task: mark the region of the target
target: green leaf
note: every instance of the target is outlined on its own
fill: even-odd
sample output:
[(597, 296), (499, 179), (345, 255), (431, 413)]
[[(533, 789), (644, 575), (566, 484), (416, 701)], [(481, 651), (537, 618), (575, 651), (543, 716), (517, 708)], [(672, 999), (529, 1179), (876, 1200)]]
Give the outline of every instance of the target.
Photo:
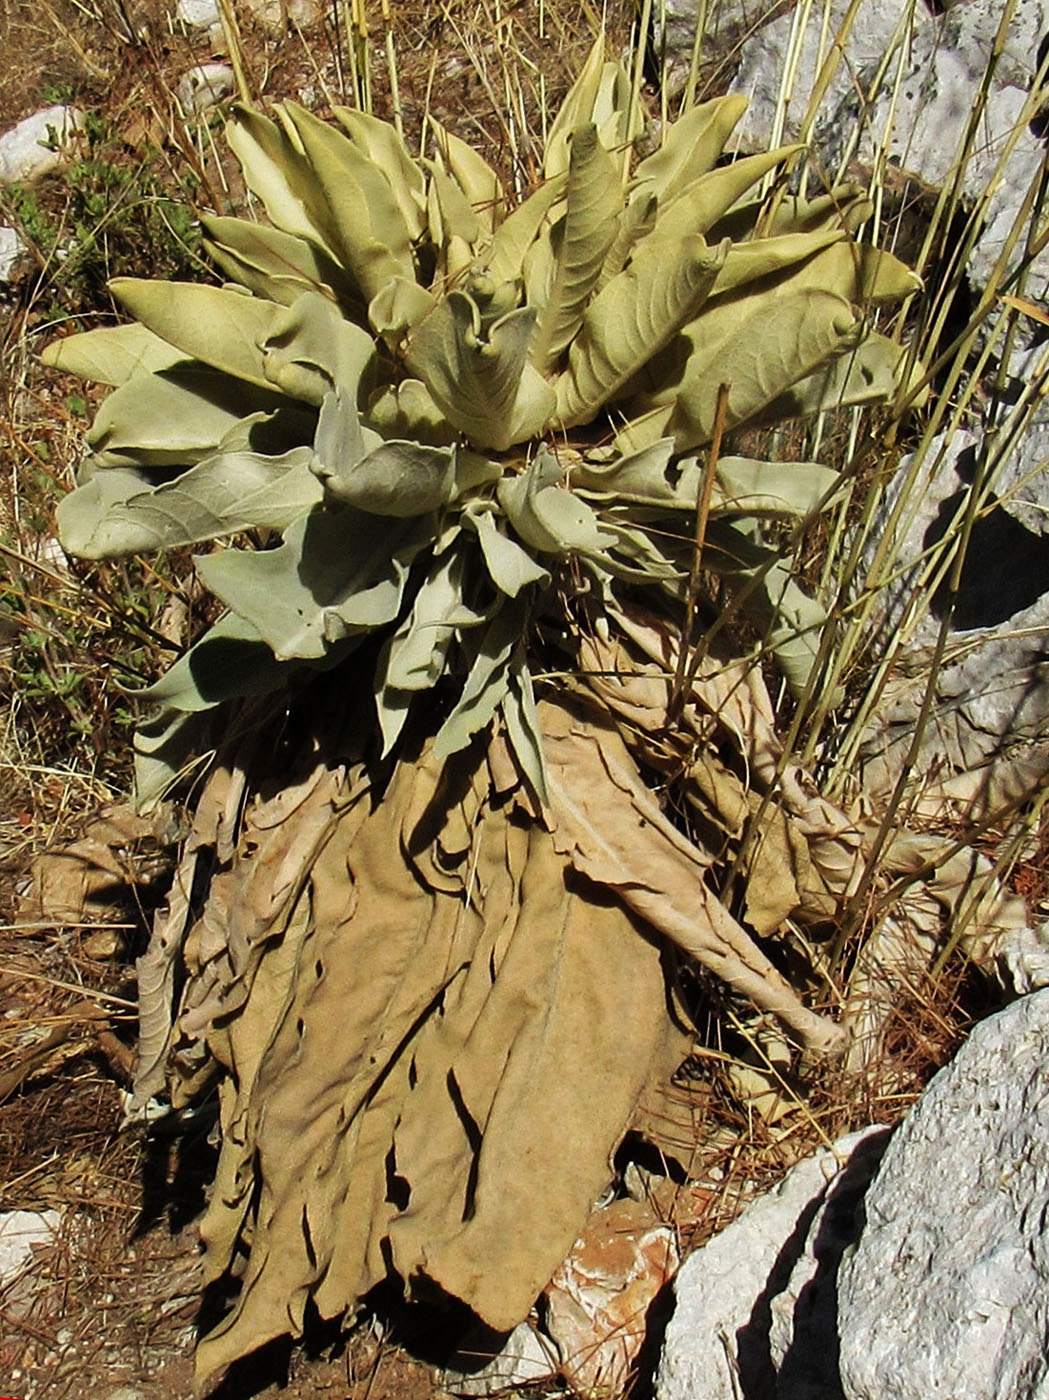
[(256, 628), (246, 618), (227, 612), (152, 685), (130, 693), (142, 701), (180, 712), (199, 713), (229, 700), (278, 689), (296, 668), (297, 663), (279, 662)]
[(907, 355), (906, 349), (880, 334), (868, 332), (857, 346), (793, 385), (764, 409), (761, 418), (770, 421), (782, 421), (797, 417), (809, 417), (825, 410), (891, 400), (899, 389)]
[(308, 240), (335, 257), (321, 227), (307, 208), (307, 197), (311, 194), (313, 182), (312, 172), (300, 149), (293, 145), (286, 132), (273, 121), (251, 108), (237, 105), (225, 129), (226, 140), (240, 163), (247, 188), (261, 200), (272, 223), (285, 233)]
[(200, 222), (206, 233), (204, 245), (212, 259), (228, 277), (247, 287), (253, 294), (290, 307), (303, 292), (315, 291), (332, 299), (338, 296), (348, 301), (356, 293), (340, 267), (314, 243), (276, 228), (241, 219), (203, 215)]
[(374, 441), (374, 434), (369, 433), (367, 442), (352, 399), (336, 390), (326, 396), (320, 414), (315, 450), (314, 469), (330, 498), (382, 517), (408, 518), (434, 512), (448, 503), (455, 489), (456, 459), (455, 448), (429, 447), (413, 441)]
[(431, 116), (428, 121), (445, 166), (458, 184), (483, 230), (490, 235), (501, 222), (505, 212), (505, 197), (500, 180), (490, 165), (469, 145), (446, 129)]
[(693, 107), (667, 129), (660, 149), (639, 163), (634, 175), (631, 198), (655, 192), (662, 206), (698, 177), (713, 169), (722, 153), (726, 142), (747, 108), (748, 100), (740, 95), (730, 94)]
[(750, 517), (807, 517), (833, 503), (841, 484), (841, 474), (837, 471), (814, 462), (770, 462), (730, 456), (718, 459), (711, 511), (712, 515), (738, 514)]
[(601, 529), (598, 518), (590, 506), (566, 488), (563, 470), (553, 455), (544, 450), (539, 452), (528, 466), (516, 477), (505, 477), (496, 488), (498, 501), (514, 529), (527, 546), (545, 553), (601, 553), (614, 539)]
[(135, 374), (158, 372), (185, 361), (185, 355), (143, 325), (131, 324), (96, 329), (51, 342), (39, 355), (42, 363), (57, 370), (96, 382), (117, 386), (124, 384)]
[(621, 214), (597, 284), (598, 290), (622, 271), (638, 243), (651, 232), (655, 225), (658, 207), (655, 195), (635, 200), (624, 208)]
[(369, 321), (375, 332), (383, 337), (394, 352), (398, 352), (405, 333), (424, 319), (436, 307), (437, 299), (433, 294), (414, 281), (399, 277), (391, 280), (373, 299), (368, 308)]
[(708, 304), (700, 318), (685, 328), (681, 338), (688, 353), (682, 372), (679, 359), (666, 366), (652, 366), (656, 376), (661, 369), (670, 376), (666, 388), (638, 402), (639, 409), (651, 408), (653, 399), (675, 404), (670, 426), (679, 453), (709, 442), (713, 431), (719, 384), (728, 383), (726, 427), (730, 429), (753, 418), (795, 383), (855, 345), (860, 324), (848, 302), (830, 293), (810, 289), (754, 299), (730, 299), (715, 308)]
[(287, 401), (272, 390), (260, 390), (210, 369), (195, 367), (186, 369), (177, 368), (151, 375), (137, 375), (105, 399), (86, 438), (89, 447), (95, 452), (98, 466), (142, 465), (187, 467), (214, 450), (227, 434), (252, 413), (272, 413)]
[(271, 387), (263, 368), (262, 345), (282, 311), (276, 304), (229, 289), (196, 284), (117, 277), (109, 284), (114, 297), (142, 324), (190, 358), (259, 387)]
[(435, 445), (449, 445), (455, 441), (457, 435), (455, 427), (450, 424), (421, 380), (408, 378), (396, 385), (383, 388), (369, 401), (364, 416), (368, 424), (383, 437), (413, 440)]
[(228, 550), (194, 559), (203, 581), (227, 606), (251, 623), (280, 660), (321, 658), (333, 642), (389, 623), (398, 615), (410, 563), (429, 540), (429, 523), (403, 522), (392, 526), (348, 507), (331, 511), (316, 510), (289, 526), (282, 546), (263, 552)]
[(568, 175), (567, 168), (562, 175), (543, 184), (503, 221), (485, 250), (479, 255), (479, 262), (496, 285), (522, 278), (525, 255), (535, 242), (541, 228), (555, 205), (564, 198)]
[(410, 230), (385, 173), (348, 138), (295, 103), (286, 101), (281, 109), (297, 135), (313, 173), (315, 192), (310, 214), (321, 223), (336, 254), (359, 287), (365, 302), (369, 302), (389, 279), (396, 276), (414, 277)]
[(470, 582), (471, 551), (453, 545), (439, 553), (415, 597), (411, 611), (392, 637), (385, 675), (386, 684), (406, 692), (431, 689), (444, 672), (450, 646), (460, 631), (472, 629), (490, 621), (491, 610), (478, 611), (465, 603), (464, 597)]
[(420, 239), (426, 228), (425, 212), (426, 206), (424, 174), (417, 162), (412, 158), (403, 140), (393, 125), (361, 110), (338, 105), (332, 108), (333, 114), (358, 148), (385, 175), (403, 218), (412, 242)]
[[(797, 278), (825, 250), (836, 244), (844, 248), (846, 236), (842, 229), (833, 229), (819, 234), (791, 233), (734, 245), (730, 248), (714, 288), (712, 296), (721, 296), (733, 292), (740, 293), (750, 283), (785, 273)], [(823, 285), (809, 273), (806, 285)]]
[[(660, 235), (684, 236), (689, 233), (705, 234), (736, 203), (749, 188), (771, 170), (803, 148), (794, 144), (736, 160), (727, 165), (714, 169), (687, 184), (673, 197), (660, 200), (657, 227)], [(646, 188), (641, 191), (642, 198), (648, 192)]]
[(490, 510), (479, 510), (464, 516), (464, 522), (475, 529), (489, 575), (494, 585), (506, 595), (516, 598), (523, 589), (533, 584), (544, 586), (550, 582), (550, 574), (520, 546), (499, 529)]
[(694, 316), (709, 294), (725, 257), (725, 248), (711, 250), (699, 236), (665, 247), (645, 240), (628, 267), (604, 286), (588, 307), (581, 330), (570, 347), (566, 371), (556, 380), (557, 416), (566, 427), (589, 422), (675, 335)]
[(606, 64), (604, 59), (605, 39), (602, 32), (594, 42), (584, 65), (569, 91), (548, 130), (544, 156), (544, 176), (549, 181), (567, 172), (570, 160), (570, 138), (573, 131), (594, 121), (594, 113), (606, 67), (615, 67)]
[(361, 378), (369, 371), (375, 357), (375, 343), (367, 332), (344, 319), (332, 302), (315, 292), (305, 292), (290, 308), (282, 309), (274, 319), (263, 344), (265, 373), (268, 380), (288, 396), (318, 406), (331, 387), (336, 386), (351, 395), (356, 395)]
[(535, 704), (531, 677), (527, 664), (523, 659), (522, 649), (517, 649), (512, 658), (507, 691), (502, 703), (502, 711), (509, 741), (520, 769), (541, 802), (546, 806), (549, 800), (541, 727)]
[(410, 336), (407, 358), (410, 369), (422, 379), (449, 421), (469, 436), (477, 446), (505, 450), (510, 444), (536, 435), (547, 422), (555, 402), (553, 391), (526, 361), (536, 317), (534, 309), (523, 306), (492, 324), (483, 340), (477, 304), (465, 294), (454, 290)]
[(581, 126), (571, 133), (566, 213), (557, 227), (556, 250), (550, 283), (537, 301), (543, 308), (530, 353), (530, 361), (545, 374), (549, 373), (580, 327), (590, 297), (597, 284), (616, 233), (623, 202), (618, 170), (598, 139), (595, 126)]
[(490, 723), (509, 690), (511, 659), (522, 638), (527, 613), (523, 605), (507, 603), (481, 634), (470, 634), (474, 657), (461, 696), (435, 737), (433, 751), (437, 758), (444, 759), (468, 746), (473, 736)]
[(259, 527), (281, 530), (311, 509), (322, 497), (322, 489), (310, 470), (311, 450), (303, 446), (277, 458), (249, 452), (230, 452), (208, 457), (177, 479), (153, 487), (145, 483), (137, 472), (103, 471), (59, 502), (56, 515), (60, 538), (69, 553), (94, 559), (182, 546)]

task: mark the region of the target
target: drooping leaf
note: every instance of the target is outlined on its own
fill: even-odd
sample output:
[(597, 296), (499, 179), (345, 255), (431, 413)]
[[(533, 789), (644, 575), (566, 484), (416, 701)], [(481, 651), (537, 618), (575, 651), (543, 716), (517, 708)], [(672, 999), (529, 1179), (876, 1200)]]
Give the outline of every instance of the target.
[(755, 304), (734, 299), (713, 309), (708, 305), (702, 317), (682, 332), (685, 352), (683, 371), (678, 358), (673, 371), (676, 381), (637, 404), (643, 409), (660, 400), (674, 404), (670, 426), (679, 452), (708, 443), (714, 427), (719, 385), (728, 384), (726, 426), (730, 428), (751, 419), (792, 385), (854, 345), (859, 324), (851, 306), (841, 298), (822, 291), (808, 290), (796, 293), (788, 291)]
[(310, 469), (311, 450), (303, 446), (277, 458), (249, 452), (226, 452), (206, 458), (175, 480), (149, 487), (136, 472), (101, 471), (60, 502), (56, 514), (60, 538), (69, 553), (95, 559), (188, 545), (258, 527), (282, 530), (321, 501), (322, 489)]
[(433, 750), (436, 757), (443, 759), (466, 748), (474, 736), (489, 725), (509, 689), (512, 656), (521, 643), (527, 614), (524, 606), (517, 602), (507, 602), (483, 631), (470, 633), (469, 650), (474, 656), (461, 696), (434, 738)]
[(899, 388), (907, 356), (906, 348), (875, 332), (867, 332), (858, 345), (809, 376), (799, 381), (767, 406), (762, 415), (770, 421), (782, 421), (798, 417), (809, 417), (826, 410), (891, 400)]
[(136, 375), (104, 400), (86, 438), (100, 466), (137, 465), (188, 467), (215, 449), (228, 433), (253, 413), (273, 413), (289, 402), (272, 389), (263, 390), (205, 367), (175, 368), (151, 375)]
[(533, 584), (545, 585), (550, 579), (549, 573), (525, 550), (499, 529), (490, 511), (480, 510), (465, 516), (465, 523), (476, 530), (487, 570), (492, 581), (499, 590), (511, 597), (517, 597), (522, 589)]
[(375, 343), (366, 331), (346, 320), (331, 301), (316, 292), (305, 292), (288, 308), (278, 311), (263, 342), (264, 370), (267, 380), (290, 397), (319, 406), (331, 387), (336, 386), (351, 396), (356, 395), (361, 380), (372, 364), (375, 354)]
[(184, 354), (141, 324), (130, 324), (100, 328), (53, 341), (44, 348), (40, 355), (41, 362), (52, 368), (96, 382), (116, 386), (124, 385), (134, 374), (159, 372), (187, 360)]
[(598, 517), (589, 505), (566, 488), (564, 471), (551, 453), (543, 449), (518, 476), (502, 478), (497, 489), (498, 501), (515, 531), (528, 546), (545, 553), (564, 554), (572, 552), (599, 553), (613, 541), (601, 528)]
[(377, 518), (348, 508), (314, 512), (290, 525), (280, 547), (260, 553), (229, 549), (194, 560), (206, 586), (257, 630), (279, 660), (320, 658), (335, 641), (382, 626), (398, 616), (409, 565), (427, 541), (425, 531), (413, 520), (378, 528)]
[(527, 665), (518, 651), (513, 658), (507, 691), (502, 703), (502, 711), (508, 738), (521, 771), (544, 807), (549, 801), (541, 727), (534, 697), (531, 676)]

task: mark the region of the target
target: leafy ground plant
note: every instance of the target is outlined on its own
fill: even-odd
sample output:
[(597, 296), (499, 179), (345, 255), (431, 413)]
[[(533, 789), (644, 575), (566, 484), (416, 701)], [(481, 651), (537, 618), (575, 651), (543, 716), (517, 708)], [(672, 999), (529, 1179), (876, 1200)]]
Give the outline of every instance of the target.
[[(236, 111), (226, 134), (267, 222), (205, 217), (206, 245), (225, 286), (118, 279), (112, 291), (136, 320), (53, 343), (46, 362), (114, 387), (94, 421), (77, 489), (58, 508), (64, 546), (89, 559), (229, 540), (196, 558), (199, 575), (228, 611), (145, 696), (158, 710), (137, 735), (139, 800), (148, 807), (201, 763), (208, 772), (169, 906), (140, 965), (139, 1103), (164, 1090), (178, 1109), (218, 1086), (224, 1144), (205, 1224), (208, 1277), (231, 1285), (231, 1308), (198, 1348), (202, 1379), (278, 1334), (301, 1331), (307, 1305), (337, 1317), (392, 1275), (418, 1291), (434, 1283), (500, 1330), (518, 1323), (571, 1245), (646, 1094), (678, 1066), (692, 1043), (681, 965), (705, 967), (815, 1053), (838, 1049), (844, 1032), (804, 1000), (822, 985), (803, 942), (787, 950), (787, 922), (824, 930), (861, 869), (866, 831), (819, 798), (781, 751), (759, 661), (769, 656), (799, 697), (818, 681), (825, 616), (792, 575), (795, 532), (838, 498), (841, 474), (813, 462), (763, 462), (728, 451), (736, 430), (890, 397), (911, 387), (905, 354), (870, 318), (918, 289), (905, 265), (853, 237), (869, 206), (848, 186), (806, 200), (788, 191), (795, 147), (724, 161), (743, 103), (731, 96), (690, 108), (642, 160), (632, 154), (643, 123), (631, 83), (598, 43), (547, 134), (542, 184), (515, 208), (487, 162), (435, 122), (432, 156), (413, 158), (394, 128), (360, 111), (335, 108), (336, 127), (294, 104)], [(759, 647), (733, 656), (723, 619), (742, 616)], [(722, 629), (713, 636), (703, 588), (718, 578)]]

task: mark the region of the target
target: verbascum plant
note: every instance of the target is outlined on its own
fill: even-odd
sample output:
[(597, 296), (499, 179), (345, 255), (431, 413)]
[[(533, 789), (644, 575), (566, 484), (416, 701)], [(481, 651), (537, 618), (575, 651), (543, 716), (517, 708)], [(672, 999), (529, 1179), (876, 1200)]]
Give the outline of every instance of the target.
[[(225, 1146), (204, 1231), (212, 1278), (232, 1268), (241, 1288), (229, 1316), (200, 1347), (205, 1376), (279, 1332), (300, 1329), (307, 1301), (333, 1317), (389, 1275), (434, 1281), (500, 1329), (519, 1321), (574, 1239), (645, 1090), (682, 1052), (681, 1016), (667, 996), (664, 948), (669, 938), (819, 1049), (835, 1043), (836, 1026), (810, 1011), (704, 881), (714, 857), (671, 823), (638, 773), (671, 758), (709, 824), (734, 842), (761, 803), (716, 754), (730, 746), (756, 782), (776, 782), (772, 739), (747, 751), (740, 696), (765, 716), (759, 676), (740, 663), (684, 665), (697, 563), (722, 576), (798, 693), (809, 684), (825, 617), (760, 530), (762, 520), (805, 521), (836, 498), (839, 473), (814, 462), (763, 462), (717, 450), (734, 430), (894, 396), (905, 368), (900, 345), (871, 329), (871, 308), (903, 300), (919, 283), (899, 261), (853, 238), (869, 207), (851, 187), (813, 199), (752, 193), (797, 156), (794, 146), (725, 162), (725, 147), (746, 103), (728, 96), (689, 110), (644, 160), (631, 155), (640, 128), (625, 74), (596, 47), (548, 133), (542, 184), (515, 208), (487, 162), (434, 122), (434, 156), (415, 159), (389, 124), (336, 107), (337, 127), (286, 101), (271, 116), (240, 108), (226, 134), (266, 222), (208, 216), (203, 228), (224, 286), (118, 279), (112, 293), (135, 321), (55, 342), (46, 362), (115, 387), (95, 419), (77, 489), (58, 508), (64, 547), (90, 559), (255, 535), (196, 557), (199, 575), (228, 611), (144, 696), (159, 708), (138, 733), (139, 800), (154, 803), (201, 741), (201, 721), (225, 702), (301, 686), (303, 673), (326, 671), (327, 719), (303, 721), (316, 742), (276, 796), (258, 795), (266, 762), (226, 746), (208, 783), (168, 916), (141, 965), (143, 1098), (165, 1085), (177, 1105), (219, 1078)], [(828, 909), (804, 840), (769, 828), (758, 850), (777, 850), (776, 896), (752, 880), (745, 918), (767, 935), (795, 908)], [(658, 762), (633, 740), (645, 724), (690, 737)], [(203, 852), (211, 884), (200, 913)]]

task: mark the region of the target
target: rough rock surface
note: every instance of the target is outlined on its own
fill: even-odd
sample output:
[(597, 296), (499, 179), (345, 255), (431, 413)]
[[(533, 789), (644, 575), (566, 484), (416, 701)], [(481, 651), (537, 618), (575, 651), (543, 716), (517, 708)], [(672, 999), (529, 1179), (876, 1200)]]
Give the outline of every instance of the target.
[(25, 251), (23, 243), (16, 230), (6, 225), (0, 225), (0, 285), (13, 280)]
[[(868, 164), (888, 133), (888, 157), (898, 167), (934, 189), (942, 184), (966, 136), (1003, 11), (996, 0), (967, 0), (934, 17), (920, 0), (862, 0), (844, 46), (844, 56), (822, 100), (811, 133), (822, 162), (833, 176), (852, 157)], [(1009, 234), (1028, 187), (1041, 169), (1045, 151), (1037, 135), (1026, 127), (1022, 110), (1036, 74), (1039, 45), (1049, 29), (1049, 0), (1018, 0), (1002, 53), (996, 65), (962, 185), (962, 196), (973, 204), (993, 185), (981, 232), (967, 264), (974, 285), (984, 286)], [(778, 137), (776, 111), (793, 38), (796, 10), (763, 27), (745, 44), (734, 90), (752, 97), (741, 132), (745, 148), (762, 147)], [(800, 131), (822, 65), (845, 18), (850, 0), (832, 0), (829, 27), (823, 29), (824, 5), (812, 5), (808, 26), (797, 48), (798, 58), (781, 139), (793, 139)], [(1049, 254), (1037, 258), (1028, 291), (1042, 292), (1049, 281)]]
[(177, 96), (183, 111), (188, 114), (200, 113), (218, 104), (235, 90), (236, 82), (234, 72), (228, 65), (217, 63), (206, 63), (192, 67), (178, 83)]
[(56, 1210), (39, 1211), (29, 1210), (15, 1210), (0, 1215), (0, 1288), (6, 1288), (32, 1261), (34, 1247), (52, 1243), (61, 1222), (60, 1213)]
[(77, 108), (63, 105), (54, 105), (32, 114), (0, 136), (0, 182), (28, 182), (62, 168), (69, 160), (76, 133), (83, 124), (83, 115)]
[[(938, 676), (936, 701), (913, 767), (912, 795), (927, 816), (942, 812), (945, 801), (960, 816), (975, 817), (1021, 791), (1033, 789), (1049, 769), (1049, 475), (1049, 415), (1043, 411), (994, 467), (983, 509), (974, 524), (947, 641), (946, 661)], [(920, 579), (927, 550), (944, 537), (966, 505), (967, 496), (981, 468), (979, 438), (963, 432), (936, 440), (909, 484), (912, 457), (901, 462), (865, 551), (869, 566), (881, 550), (880, 577), (896, 576), (881, 589), (881, 636), (898, 639), (910, 598)], [(907, 638), (903, 660), (867, 729), (861, 753), (865, 790), (874, 797), (890, 792), (907, 758), (926, 690), (927, 660), (939, 633), (946, 595), (933, 597), (932, 608)], [(897, 498), (907, 490), (909, 513), (892, 520)], [(1016, 367), (1018, 382), (1029, 370), (1023, 362)]]
[(977, 1026), (952, 1063), (936, 1076), (892, 1140), (864, 1203), (865, 1222), (858, 1244), (841, 1265), (838, 1282), (841, 1379), (847, 1400), (927, 1400), (931, 1395), (975, 1400), (1032, 1400), (1049, 1395), (1049, 1230), (1049, 990), (1027, 996)]
[(837, 1382), (836, 1275), (842, 1252), (854, 1240), (856, 1204), (879, 1161), (888, 1131), (875, 1126), (845, 1137), (834, 1147), (796, 1165), (778, 1188), (753, 1203), (739, 1219), (686, 1259), (674, 1283), (676, 1307), (668, 1323), (656, 1383), (656, 1400), (841, 1400)]

